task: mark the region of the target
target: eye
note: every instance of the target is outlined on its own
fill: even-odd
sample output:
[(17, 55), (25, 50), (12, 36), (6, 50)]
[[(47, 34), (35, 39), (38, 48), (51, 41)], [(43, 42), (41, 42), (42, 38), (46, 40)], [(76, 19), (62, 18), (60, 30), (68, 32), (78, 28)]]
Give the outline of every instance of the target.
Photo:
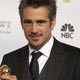
[(44, 20), (37, 20), (37, 23), (40, 25), (42, 25), (46, 23), (48, 21)]
[(30, 20), (25, 20), (23, 21), (24, 23), (25, 24), (29, 25), (32, 24), (32, 21)]

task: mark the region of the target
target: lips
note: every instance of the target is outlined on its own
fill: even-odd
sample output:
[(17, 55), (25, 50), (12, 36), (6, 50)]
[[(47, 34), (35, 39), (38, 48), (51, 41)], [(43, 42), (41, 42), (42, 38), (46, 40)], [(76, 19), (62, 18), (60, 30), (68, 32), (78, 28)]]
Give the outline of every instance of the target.
[(42, 36), (29, 36), (33, 39), (38, 39)]
[(33, 35), (35, 34), (30, 34), (29, 37), (34, 40), (38, 40), (42, 35), (43, 34), (37, 34)]

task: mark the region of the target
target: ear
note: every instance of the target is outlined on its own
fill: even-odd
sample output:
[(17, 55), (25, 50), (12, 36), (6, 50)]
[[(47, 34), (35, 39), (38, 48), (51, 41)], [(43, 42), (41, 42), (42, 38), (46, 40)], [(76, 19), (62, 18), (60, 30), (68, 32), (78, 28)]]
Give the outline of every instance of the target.
[(56, 16), (54, 16), (52, 22), (51, 28), (53, 31), (54, 26), (55, 28), (56, 20)]

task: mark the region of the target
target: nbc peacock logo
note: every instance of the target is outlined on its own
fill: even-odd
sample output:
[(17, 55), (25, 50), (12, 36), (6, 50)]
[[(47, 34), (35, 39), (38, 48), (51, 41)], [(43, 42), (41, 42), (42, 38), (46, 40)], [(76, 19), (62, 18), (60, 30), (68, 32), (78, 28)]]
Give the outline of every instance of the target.
[(66, 24), (62, 25), (61, 32), (61, 38), (66, 38), (70, 39), (68, 38), (73, 39), (73, 35), (75, 30), (74, 31), (74, 26), (73, 25), (69, 23), (64, 23)]

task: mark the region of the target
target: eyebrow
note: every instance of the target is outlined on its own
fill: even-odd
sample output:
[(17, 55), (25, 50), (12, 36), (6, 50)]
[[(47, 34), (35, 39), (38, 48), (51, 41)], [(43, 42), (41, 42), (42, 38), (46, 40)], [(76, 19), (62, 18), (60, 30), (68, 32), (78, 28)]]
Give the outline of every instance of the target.
[[(48, 21), (43, 19), (40, 19), (36, 20), (36, 22), (46, 22)], [(30, 19), (26, 19), (22, 20), (25, 22), (27, 21), (32, 22), (32, 20)]]
[(28, 19), (24, 19), (23, 21), (24, 23), (28, 22), (32, 22), (32, 20)]
[(47, 20), (43, 20), (41, 18), (40, 20), (36, 20), (36, 22), (45, 22), (43, 23), (47, 22)]

